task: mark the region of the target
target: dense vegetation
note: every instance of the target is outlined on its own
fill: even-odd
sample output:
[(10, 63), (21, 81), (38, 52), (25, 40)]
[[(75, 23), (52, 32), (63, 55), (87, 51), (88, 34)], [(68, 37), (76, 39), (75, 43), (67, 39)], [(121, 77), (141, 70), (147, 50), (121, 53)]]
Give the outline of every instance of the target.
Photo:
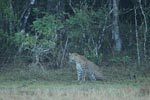
[(0, 7), (0, 70), (7, 69), (6, 71), (13, 70), (11, 69), (19, 68), (19, 72), (22, 73), (25, 78), (33, 76), (33, 78), (39, 76), (39, 72), (41, 77), (47, 78), (47, 74), (50, 69), (54, 69), (59, 68), (68, 69), (68, 52), (77, 52), (80, 54), (85, 56), (92, 61), (101, 66), (102, 66), (106, 74), (109, 79), (113, 78), (117, 78), (121, 76), (128, 79), (136, 78), (138, 73), (142, 76), (149, 77), (150, 66), (149, 68), (150, 42), (150, 1), (148, 0), (1, 0)]
[[(150, 100), (150, 65), (149, 67), (150, 55), (150, 0), (0, 0), (0, 100), (86, 100)], [(74, 65), (69, 63), (68, 58), (69, 52), (75, 52), (86, 57), (98, 65), (103, 72), (106, 79), (105, 81), (76, 81), (76, 69)]]

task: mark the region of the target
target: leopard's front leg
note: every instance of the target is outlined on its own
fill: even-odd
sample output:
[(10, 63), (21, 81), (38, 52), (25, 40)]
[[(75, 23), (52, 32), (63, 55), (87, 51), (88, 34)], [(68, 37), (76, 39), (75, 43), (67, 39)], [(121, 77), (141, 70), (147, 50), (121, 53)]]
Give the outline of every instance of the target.
[(76, 62), (76, 66), (77, 74), (77, 80), (80, 81), (82, 76), (83, 76), (83, 70), (80, 63)]

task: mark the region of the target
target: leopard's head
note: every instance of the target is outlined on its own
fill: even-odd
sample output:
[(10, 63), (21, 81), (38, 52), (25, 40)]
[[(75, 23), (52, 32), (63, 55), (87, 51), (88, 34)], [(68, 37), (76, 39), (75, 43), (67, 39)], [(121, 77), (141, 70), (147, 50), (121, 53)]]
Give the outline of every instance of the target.
[(72, 63), (76, 63), (78, 54), (76, 53), (69, 53), (69, 62)]

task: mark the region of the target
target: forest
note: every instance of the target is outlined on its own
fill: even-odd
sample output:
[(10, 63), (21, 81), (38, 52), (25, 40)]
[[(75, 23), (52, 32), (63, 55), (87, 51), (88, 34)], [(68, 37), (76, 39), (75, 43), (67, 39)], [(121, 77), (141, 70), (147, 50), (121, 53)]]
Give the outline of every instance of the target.
[[(53, 100), (57, 99), (64, 100), (77, 100), (75, 99), (84, 100), (100, 100), (99, 95), (102, 93), (102, 89), (105, 89), (101, 100), (106, 100), (115, 98), (115, 100), (121, 100), (120, 96), (125, 100), (146, 100), (150, 99), (150, 25), (150, 0), (0, 0), (0, 74), (0, 100), (9, 100), (10, 98), (13, 100), (26, 100), (29, 98), (39, 100)], [(104, 81), (94, 81), (93, 83), (87, 78), (85, 82), (77, 81), (77, 77), (78, 71), (77, 66), (77, 62), (73, 64), (69, 62), (69, 53), (76, 53), (83, 57), (88, 59), (88, 62), (94, 63), (102, 70), (106, 80)], [(114, 88), (116, 93), (112, 93)], [(112, 95), (108, 99), (108, 94)], [(35, 88), (39, 86), (39, 90)], [(72, 95), (68, 94), (72, 91)], [(37, 97), (40, 93), (41, 97)], [(119, 93), (120, 97), (116, 94)], [(119, 89), (115, 88), (119, 86)]]

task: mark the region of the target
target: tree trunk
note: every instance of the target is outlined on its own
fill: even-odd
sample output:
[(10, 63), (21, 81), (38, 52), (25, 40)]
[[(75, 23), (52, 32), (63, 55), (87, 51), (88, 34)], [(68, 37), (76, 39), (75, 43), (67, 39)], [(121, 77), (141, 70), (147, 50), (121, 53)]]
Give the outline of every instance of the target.
[(141, 12), (143, 16), (144, 24), (145, 24), (144, 27), (145, 25), (144, 38), (144, 44), (143, 42), (144, 48), (144, 56), (146, 59), (146, 49), (147, 35), (147, 29), (148, 31), (147, 26), (148, 28), (147, 23), (146, 16), (143, 9), (141, 2), (141, 0), (137, 0), (139, 1), (139, 5), (141, 10)]
[(137, 19), (137, 10), (136, 6), (134, 6), (134, 10), (135, 18), (135, 26), (136, 40), (136, 45), (137, 49), (136, 47), (137, 53), (138, 65), (140, 65), (141, 61), (140, 63), (141, 60), (140, 55), (139, 42), (139, 36), (138, 32)]
[(20, 26), (21, 32), (25, 32), (27, 22), (31, 12), (32, 7), (35, 3), (35, 0), (30, 0), (30, 1), (25, 8), (22, 14), (20, 19), (21, 21)]
[(68, 44), (68, 36), (67, 38), (64, 49), (63, 48), (63, 52), (60, 64), (60, 69), (63, 65), (63, 62), (65, 55)]
[(15, 17), (13, 15), (14, 13), (12, 4), (12, 0), (9, 0), (9, 13), (10, 11), (9, 20), (9, 34), (12, 34), (13, 32), (13, 24), (12, 17)]
[(121, 51), (122, 47), (122, 42), (120, 36), (119, 30), (118, 19), (118, 4), (117, 0), (113, 0), (112, 4), (113, 2), (112, 7), (113, 5), (113, 10), (112, 23), (112, 37), (115, 43), (114, 45), (114, 49), (119, 52)]
[[(24, 10), (21, 16), (20, 21), (20, 30), (22, 34), (24, 34), (26, 30), (26, 25), (31, 12), (32, 7), (35, 3), (35, 0), (30, 0), (29, 4), (28, 2), (27, 5)], [(23, 42), (19, 47), (18, 53), (21, 53), (22, 51), (22, 49), (24, 45)]]

